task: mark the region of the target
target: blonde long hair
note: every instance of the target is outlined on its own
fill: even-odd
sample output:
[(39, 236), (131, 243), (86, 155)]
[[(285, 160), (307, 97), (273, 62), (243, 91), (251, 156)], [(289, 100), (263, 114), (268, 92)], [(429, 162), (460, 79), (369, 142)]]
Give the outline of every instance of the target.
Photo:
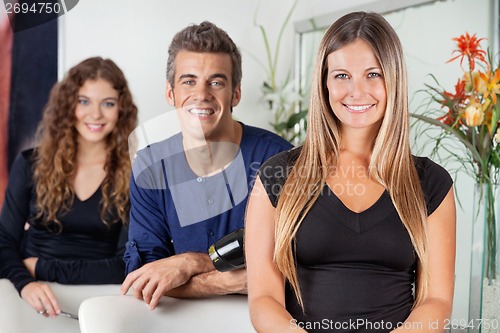
[[(130, 204), (129, 196), (130, 161), (127, 141), (129, 135), (137, 124), (137, 108), (133, 102), (132, 97), (123, 73), (120, 69), (112, 60), (99, 57), (94, 57), (85, 60), (70, 69), (65, 78), (53, 87), (40, 124), (37, 131), (38, 146), (35, 150), (33, 172), (37, 202), (38, 213), (37, 218), (43, 218), (42, 224), (55, 231), (60, 232), (63, 228), (56, 215), (66, 213), (73, 202), (75, 194), (72, 185), (77, 167), (77, 132), (75, 126), (76, 119), (75, 112), (80, 87), (88, 80), (96, 80), (100, 78), (110, 82), (119, 94), (118, 102), (119, 114), (117, 124), (107, 138), (107, 157), (104, 168), (106, 172), (106, 176), (101, 188), (103, 196), (101, 204), (101, 218), (105, 224), (109, 224), (121, 221), (127, 223)], [(117, 214), (117, 219), (110, 220), (110, 216)]]
[(321, 42), (314, 69), (308, 118), (308, 129), (305, 141), (299, 156), (285, 183), (280, 197), (277, 204), (274, 260), (294, 291), (299, 303), (304, 311), (294, 256), (294, 241), (298, 230), (305, 216), (317, 199), (324, 185), (329, 168), (325, 166), (337, 164), (341, 143), (339, 123), (330, 106), (326, 78), (328, 69), (326, 56), (359, 38), (370, 45), (382, 69), (387, 93), (387, 104), (385, 113), (380, 129), (373, 146), (372, 156), (369, 167), (371, 177), (386, 188), (399, 215), (408, 232), (418, 258), (416, 293), (416, 305), (423, 301), (427, 292), (428, 276), (428, 262), (426, 224), (426, 207), (420, 182), (410, 149), (409, 136), (408, 86), (406, 68), (402, 47), (396, 32), (382, 16), (376, 13), (354, 12), (339, 18), (326, 32)]

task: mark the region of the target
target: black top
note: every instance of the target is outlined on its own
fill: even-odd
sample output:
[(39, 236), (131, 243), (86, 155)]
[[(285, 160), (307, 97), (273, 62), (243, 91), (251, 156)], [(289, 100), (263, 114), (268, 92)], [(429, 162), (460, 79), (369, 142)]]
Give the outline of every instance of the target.
[[(362, 212), (356, 213), (347, 208), (326, 184), (319, 197), (303, 220), (296, 237), (296, 257), (298, 278), (305, 309), (303, 313), (290, 286), (286, 286), (286, 308), (301, 326), (309, 332), (321, 331), (350, 332), (387, 332), (395, 328), (407, 318), (414, 301), (412, 289), (415, 278), (416, 256), (409, 236), (395, 208), (387, 191), (369, 208)], [(447, 171), (427, 158), (413, 157), (422, 185), (429, 215), (438, 207), (452, 186), (452, 180)], [(300, 152), (300, 148), (276, 155), (266, 162), (259, 171), (259, 176), (272, 203), (275, 207), (287, 174)]]
[[(100, 214), (102, 193), (100, 187), (88, 200), (80, 201), (76, 195), (68, 213), (57, 215), (63, 226), (62, 232), (57, 234), (40, 225), (41, 221), (36, 219), (36, 198), (34, 190), (32, 174), (32, 162), (33, 150), (29, 149), (18, 155), (11, 168), (8, 185), (0, 217), (0, 277), (9, 279), (20, 293), (25, 285), (36, 280), (41, 280), (70, 284), (120, 284), (124, 278), (124, 267), (123, 256), (127, 235), (127, 228), (121, 223), (114, 223), (109, 227), (103, 223)], [(35, 271), (36, 279), (31, 276), (21, 260), (29, 257), (39, 257)], [(25, 231), (26, 221), (30, 228)]]

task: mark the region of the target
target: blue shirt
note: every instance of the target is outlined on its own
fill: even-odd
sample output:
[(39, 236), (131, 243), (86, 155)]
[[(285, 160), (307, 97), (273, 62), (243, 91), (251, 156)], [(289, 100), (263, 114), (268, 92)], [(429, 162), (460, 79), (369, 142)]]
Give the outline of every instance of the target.
[(139, 152), (134, 163), (130, 186), (131, 209), (130, 214), (129, 239), (124, 257), (127, 274), (149, 262), (185, 252), (197, 252), (206, 253), (210, 245), (232, 231), (243, 227), (245, 211), (248, 195), (254, 183), (257, 171), (262, 163), (275, 154), (293, 147), (290, 143), (277, 135), (266, 130), (242, 124), (243, 130), (240, 146), (235, 158), (219, 173), (206, 177), (199, 177), (191, 169), (187, 163), (182, 145), (182, 135), (180, 134), (149, 146)]

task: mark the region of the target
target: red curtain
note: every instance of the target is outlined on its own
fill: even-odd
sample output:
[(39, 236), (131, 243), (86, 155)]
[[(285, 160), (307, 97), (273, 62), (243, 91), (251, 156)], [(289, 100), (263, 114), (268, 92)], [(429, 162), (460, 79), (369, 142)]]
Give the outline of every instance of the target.
[(13, 34), (7, 15), (5, 11), (0, 11), (0, 208), (3, 201), (8, 178), (8, 121), (10, 88), (12, 56), (12, 48)]

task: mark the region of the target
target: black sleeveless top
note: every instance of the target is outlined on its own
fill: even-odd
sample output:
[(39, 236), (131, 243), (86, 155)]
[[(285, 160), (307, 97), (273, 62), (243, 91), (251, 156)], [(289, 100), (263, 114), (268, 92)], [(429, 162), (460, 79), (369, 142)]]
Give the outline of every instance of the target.
[[(304, 328), (309, 332), (388, 332), (400, 325), (408, 316), (414, 301), (413, 284), (415, 279), (416, 257), (410, 238), (386, 190), (371, 207), (362, 212), (356, 213), (347, 208), (326, 184), (321, 193), (299, 228), (296, 239), (296, 253), (297, 273), (305, 310), (303, 313), (291, 287), (287, 284), (285, 289), (286, 307), (295, 320), (290, 324)], [(438, 207), (450, 189), (453, 182), (447, 171), (427, 158), (413, 157), (421, 181), (429, 216)], [(300, 148), (277, 154), (261, 166), (259, 176), (273, 205), (276, 205), (288, 172), (298, 156)]]

